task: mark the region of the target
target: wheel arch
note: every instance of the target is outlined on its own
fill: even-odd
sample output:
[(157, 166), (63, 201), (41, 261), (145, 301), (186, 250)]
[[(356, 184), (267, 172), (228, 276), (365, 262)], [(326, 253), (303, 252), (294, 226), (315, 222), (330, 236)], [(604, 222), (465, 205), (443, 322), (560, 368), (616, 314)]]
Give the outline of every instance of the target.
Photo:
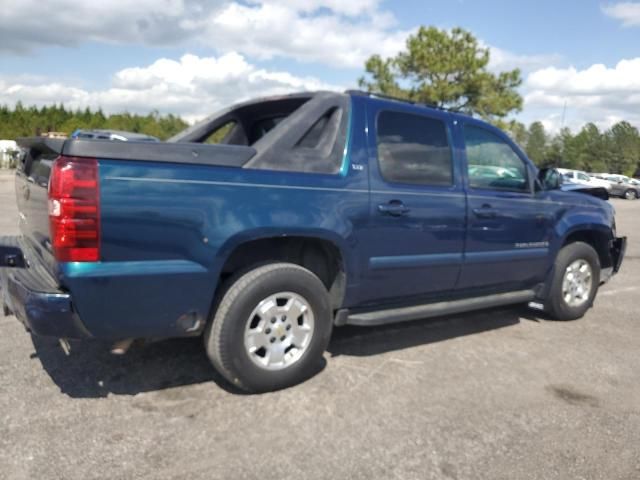
[(262, 230), (258, 232), (246, 232), (227, 241), (220, 250), (219, 260), (218, 291), (231, 276), (257, 265), (272, 262), (289, 262), (306, 268), (318, 276), (329, 292), (333, 310), (341, 307), (345, 299), (347, 277), (350, 271), (346, 249), (341, 238), (331, 232), (320, 231), (288, 233)]
[(601, 269), (613, 267), (613, 262), (610, 251), (610, 242), (613, 237), (611, 230), (607, 227), (603, 225), (593, 226), (589, 226), (575, 227), (566, 233), (560, 246), (561, 248), (572, 243), (581, 242), (585, 243), (591, 246), (596, 252), (600, 261), (600, 265)]

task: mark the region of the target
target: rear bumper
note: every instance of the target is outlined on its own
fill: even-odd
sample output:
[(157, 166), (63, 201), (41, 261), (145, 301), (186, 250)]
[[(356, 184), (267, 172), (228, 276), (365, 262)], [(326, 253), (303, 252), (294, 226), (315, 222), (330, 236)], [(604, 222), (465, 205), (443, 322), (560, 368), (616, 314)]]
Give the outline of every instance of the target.
[[(24, 267), (0, 268), (0, 301), (12, 311), (29, 332), (37, 335), (61, 338), (79, 339), (86, 338), (91, 336), (82, 323), (74, 310), (70, 294), (59, 289), (53, 280), (38, 269), (30, 266), (26, 261)], [(19, 245), (19, 239), (15, 237), (0, 237), (0, 246), (13, 245)]]

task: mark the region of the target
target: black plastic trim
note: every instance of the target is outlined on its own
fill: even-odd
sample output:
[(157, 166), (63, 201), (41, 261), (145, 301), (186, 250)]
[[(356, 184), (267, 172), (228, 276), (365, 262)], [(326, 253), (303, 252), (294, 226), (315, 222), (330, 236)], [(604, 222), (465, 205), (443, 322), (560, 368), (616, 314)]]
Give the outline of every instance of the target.
[(138, 161), (147, 161), (235, 167), (241, 167), (256, 154), (255, 148), (244, 146), (196, 144), (192, 143), (138, 142), (118, 142), (106, 140), (72, 140), (65, 142), (62, 152), (65, 156), (73, 156)]
[(146, 161), (202, 165), (212, 165), (230, 167), (241, 167), (251, 159), (257, 153), (253, 147), (230, 145), (213, 145), (193, 143), (178, 143), (131, 141), (123, 142), (107, 140), (98, 140), (70, 139), (66, 140), (36, 138), (22, 138), (17, 141), (19, 145), (31, 151), (35, 150), (43, 154), (55, 153), (70, 156), (136, 161)]

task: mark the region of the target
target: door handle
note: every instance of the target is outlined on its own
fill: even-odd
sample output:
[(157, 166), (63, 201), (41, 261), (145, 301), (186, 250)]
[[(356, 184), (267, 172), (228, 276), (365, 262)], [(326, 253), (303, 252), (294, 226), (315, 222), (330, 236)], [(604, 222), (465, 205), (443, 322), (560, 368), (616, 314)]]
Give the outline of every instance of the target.
[(497, 217), (497, 211), (494, 209), (489, 205), (484, 205), (480, 208), (477, 208), (473, 209), (473, 213), (479, 218), (483, 218), (488, 219)]
[(378, 204), (378, 210), (380, 213), (387, 214), (393, 216), (401, 216), (406, 214), (411, 210), (403, 204), (401, 201), (393, 200), (386, 204)]

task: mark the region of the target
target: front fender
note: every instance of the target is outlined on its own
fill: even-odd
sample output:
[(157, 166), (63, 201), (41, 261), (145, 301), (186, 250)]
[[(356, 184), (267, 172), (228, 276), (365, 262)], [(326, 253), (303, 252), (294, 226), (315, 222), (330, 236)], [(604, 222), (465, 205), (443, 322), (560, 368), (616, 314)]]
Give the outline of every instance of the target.
[(613, 229), (613, 214), (609, 215), (605, 213), (604, 209), (601, 211), (597, 209), (582, 209), (578, 210), (568, 210), (555, 225), (555, 237), (557, 240), (557, 249), (561, 248), (566, 242), (568, 238), (580, 232), (587, 232), (605, 236), (609, 240), (613, 239), (615, 235)]

